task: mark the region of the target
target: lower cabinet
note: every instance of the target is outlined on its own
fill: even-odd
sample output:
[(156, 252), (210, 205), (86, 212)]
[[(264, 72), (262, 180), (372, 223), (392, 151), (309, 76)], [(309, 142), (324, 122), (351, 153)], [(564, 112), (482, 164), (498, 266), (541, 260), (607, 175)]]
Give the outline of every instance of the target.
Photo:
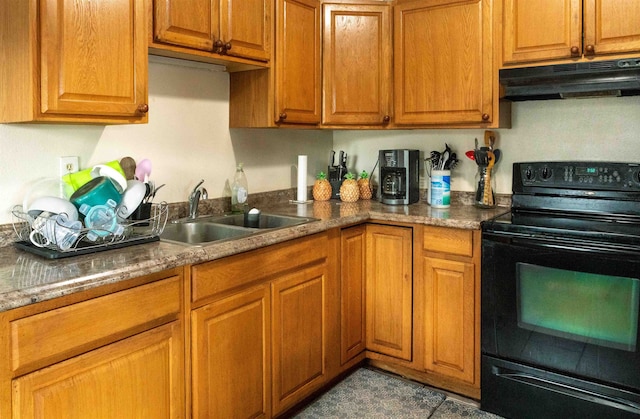
[(183, 290), (182, 267), (143, 277), (0, 313), (0, 417), (5, 418), (178, 418), (185, 417), (185, 373), (183, 313)]
[(192, 309), (192, 394), (194, 418), (237, 418), (272, 417), (283, 413), (305, 399), (339, 373), (339, 350), (338, 280), (333, 264), (333, 247), (339, 245), (332, 232), (319, 234), (192, 266), (191, 271)]
[(368, 224), (366, 230), (366, 349), (371, 351), (408, 361), (412, 360), (412, 294), (413, 290), (412, 277), (412, 228), (386, 225)]
[(422, 359), (417, 363), (419, 368), (429, 373), (434, 384), (473, 397), (479, 397), (480, 381), (479, 383), (480, 324), (480, 231), (428, 226), (424, 226), (422, 234), (418, 239), (423, 244), (416, 251), (416, 260), (414, 276), (415, 295), (414, 318), (417, 335), (422, 337), (416, 344), (421, 346)]

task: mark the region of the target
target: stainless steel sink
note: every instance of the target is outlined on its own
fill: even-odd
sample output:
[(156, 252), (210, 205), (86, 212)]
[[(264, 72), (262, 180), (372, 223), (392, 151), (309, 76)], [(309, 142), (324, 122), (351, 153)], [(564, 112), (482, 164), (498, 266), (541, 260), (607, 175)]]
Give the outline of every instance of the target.
[(313, 218), (262, 213), (257, 217), (245, 221), (245, 214), (233, 214), (217, 216), (208, 216), (195, 219), (183, 219), (166, 225), (160, 237), (162, 240), (187, 245), (199, 246), (231, 239), (246, 237), (261, 231), (289, 227), (315, 221)]
[(316, 221), (313, 218), (294, 216), (281, 215), (268, 213), (260, 213), (252, 222), (251, 218), (247, 219), (244, 214), (232, 214), (207, 218), (205, 221), (218, 224), (238, 226), (247, 228), (268, 229), (274, 229), (293, 226), (307, 223), (311, 221)]
[(248, 236), (254, 233), (256, 229), (248, 229), (241, 227), (210, 223), (210, 222), (193, 221), (191, 222), (184, 222), (167, 224), (160, 236), (161, 240), (190, 245), (203, 245), (209, 243)]

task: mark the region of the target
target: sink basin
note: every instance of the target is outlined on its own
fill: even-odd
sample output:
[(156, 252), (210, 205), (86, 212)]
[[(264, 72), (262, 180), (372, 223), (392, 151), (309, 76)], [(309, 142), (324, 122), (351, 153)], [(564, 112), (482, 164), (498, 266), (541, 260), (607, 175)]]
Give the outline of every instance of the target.
[(252, 223), (245, 220), (245, 214), (232, 214), (207, 218), (205, 221), (216, 224), (237, 226), (246, 228), (269, 229), (273, 229), (293, 226), (307, 223), (311, 221), (315, 221), (315, 219), (311, 218), (295, 216), (290, 216), (266, 213), (260, 213), (257, 218), (257, 222)]
[(256, 223), (245, 223), (245, 214), (234, 214), (202, 217), (194, 220), (186, 219), (166, 225), (160, 237), (163, 240), (176, 243), (197, 246), (230, 239), (245, 237), (263, 230), (283, 228), (307, 223), (316, 220), (312, 218), (261, 213)]
[(172, 242), (191, 245), (201, 245), (213, 242), (248, 236), (254, 233), (256, 230), (234, 226), (218, 224), (214, 224), (209, 222), (194, 221), (190, 222), (167, 224), (160, 237), (161, 239)]

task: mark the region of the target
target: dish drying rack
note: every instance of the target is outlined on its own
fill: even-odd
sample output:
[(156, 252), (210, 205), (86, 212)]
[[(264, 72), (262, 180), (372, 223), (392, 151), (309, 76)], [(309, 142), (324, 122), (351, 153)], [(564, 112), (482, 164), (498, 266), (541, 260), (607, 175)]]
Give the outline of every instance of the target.
[[(124, 228), (122, 234), (115, 234), (108, 231), (95, 228), (82, 228), (75, 243), (68, 249), (62, 249), (55, 244), (51, 243), (45, 245), (41, 243), (42, 247), (36, 245), (31, 242), (30, 237), (35, 219), (23, 210), (22, 205), (15, 205), (12, 211), (14, 231), (18, 239), (14, 244), (17, 248), (51, 259), (55, 259), (91, 253), (156, 241), (164, 229), (168, 218), (168, 205), (165, 201), (151, 206), (151, 212), (148, 219), (138, 220), (120, 220), (119, 224)], [(100, 233), (95, 241), (89, 240), (88, 236), (91, 231)], [(95, 233), (89, 236), (94, 237)]]

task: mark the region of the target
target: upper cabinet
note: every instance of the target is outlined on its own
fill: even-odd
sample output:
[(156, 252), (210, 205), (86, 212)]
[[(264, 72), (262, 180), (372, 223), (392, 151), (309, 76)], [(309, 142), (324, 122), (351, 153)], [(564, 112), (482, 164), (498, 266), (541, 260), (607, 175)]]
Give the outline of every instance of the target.
[(237, 72), (230, 74), (230, 127), (318, 127), (321, 120), (321, 84), (320, 17), (321, 9), (319, 0), (276, 0), (275, 57), (270, 69)]
[(159, 47), (171, 50), (170, 45), (187, 48), (187, 50), (175, 49), (187, 53), (189, 49), (198, 50), (214, 55), (236, 57), (266, 62), (270, 61), (271, 47), (271, 27), (272, 0), (155, 0), (153, 4), (153, 47)]
[(323, 3), (323, 105), (322, 124), (327, 125), (387, 125), (391, 119), (391, 79), (392, 69), (391, 4), (378, 2), (361, 2), (357, 4)]
[(484, 127), (499, 126), (497, 73), (493, 58), (493, 12), (491, 0), (415, 0), (398, 2), (394, 15), (394, 101), (395, 123), (399, 125), (422, 126), (447, 125)]
[(0, 1), (0, 59), (3, 67), (0, 75), (0, 122), (26, 122), (133, 123), (146, 122), (148, 109), (146, 17), (144, 3), (137, 0), (90, 1), (85, 0)]
[(532, 63), (559, 60), (593, 59), (597, 58), (606, 59), (608, 55), (635, 53), (640, 52), (640, 2), (635, 0), (540, 0), (533, 2), (510, 0), (502, 0), (503, 26), (503, 65), (508, 66), (523, 63)]

